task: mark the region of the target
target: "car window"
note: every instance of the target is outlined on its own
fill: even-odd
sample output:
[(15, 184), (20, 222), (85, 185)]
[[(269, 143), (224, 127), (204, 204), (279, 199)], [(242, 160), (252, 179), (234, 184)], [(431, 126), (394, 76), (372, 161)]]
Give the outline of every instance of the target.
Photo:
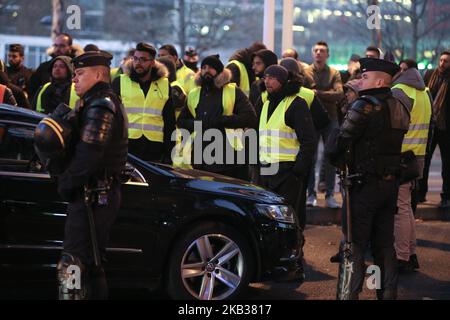
[(34, 126), (22, 124), (0, 124), (0, 169), (6, 171), (30, 171), (30, 163), (36, 160), (34, 148)]

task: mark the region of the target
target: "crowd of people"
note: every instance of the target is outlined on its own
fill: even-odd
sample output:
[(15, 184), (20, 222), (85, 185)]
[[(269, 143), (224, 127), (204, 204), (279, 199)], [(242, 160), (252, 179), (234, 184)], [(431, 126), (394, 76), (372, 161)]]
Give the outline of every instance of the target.
[[(235, 52), (225, 65), (218, 55), (209, 55), (199, 62), (195, 49), (189, 48), (181, 59), (174, 45), (166, 44), (158, 48), (142, 41), (130, 50), (117, 68), (108, 69), (111, 73), (102, 80), (110, 83), (111, 90), (120, 100), (128, 119), (128, 151), (146, 161), (158, 161), (176, 166), (199, 169), (253, 182), (281, 194), (296, 211), (301, 229), (305, 227), (307, 206), (317, 206), (317, 192), (324, 192), (326, 206), (335, 209), (342, 207), (335, 197), (336, 168), (346, 167), (351, 175), (356, 177), (350, 189), (352, 215), (355, 271), (357, 275), (351, 286), (352, 298), (357, 299), (362, 287), (365, 251), (370, 243), (375, 261), (383, 270), (382, 289), (378, 291), (378, 298), (391, 299), (396, 297), (397, 273), (412, 271), (419, 267), (416, 251), (414, 208), (417, 203), (426, 201), (428, 173), (434, 150), (439, 145), (442, 162), (442, 189), (440, 209), (450, 208), (450, 89), (450, 51), (442, 51), (438, 67), (421, 75), (414, 60), (408, 59), (396, 64), (392, 55), (371, 46), (367, 48), (363, 58), (354, 53), (349, 60), (347, 71), (340, 72), (327, 64), (331, 50), (326, 42), (319, 41), (312, 48), (312, 65), (302, 62), (294, 48), (284, 51), (281, 58), (259, 41)], [(0, 70), (0, 102), (51, 114), (62, 102), (73, 109), (85, 99), (79, 96), (80, 84), (74, 83), (75, 68), (83, 68), (83, 60), (90, 61), (89, 54), (102, 52), (96, 45), (88, 45), (82, 50), (74, 45), (70, 35), (64, 33), (55, 37), (51, 52), (52, 60), (43, 63), (34, 71), (24, 67), (24, 48), (19, 44), (9, 45), (8, 65)], [(180, 151), (180, 138), (173, 139), (173, 134), (182, 129), (198, 135), (215, 128), (222, 133), (225, 141), (223, 151), (252, 153), (251, 146), (228, 139), (230, 131), (255, 129), (258, 134), (258, 163), (238, 163), (226, 161), (215, 163), (191, 157)], [(317, 160), (320, 138), (325, 146), (316, 189), (315, 164)], [(273, 164), (280, 166), (275, 174), (263, 175), (260, 170)], [(213, 142), (200, 140), (202, 151)], [(201, 133), (195, 132), (196, 122), (201, 123)], [(330, 260), (338, 262), (342, 258), (339, 253)]]

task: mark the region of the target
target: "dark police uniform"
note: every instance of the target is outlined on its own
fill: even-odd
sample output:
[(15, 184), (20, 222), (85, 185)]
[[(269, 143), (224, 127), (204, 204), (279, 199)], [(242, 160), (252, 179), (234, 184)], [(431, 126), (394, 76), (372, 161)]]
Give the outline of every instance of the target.
[[(121, 200), (121, 185), (118, 177), (125, 166), (127, 157), (128, 135), (128, 125), (125, 111), (119, 99), (113, 92), (109, 83), (98, 82), (81, 97), (79, 109), (77, 134), (73, 138), (72, 156), (67, 168), (58, 178), (58, 191), (62, 198), (69, 202), (66, 222), (62, 256), (58, 266), (58, 278), (64, 294), (68, 292), (64, 287), (64, 281), (67, 277), (67, 268), (71, 265), (76, 265), (80, 267), (87, 294), (74, 297), (102, 299), (107, 297), (106, 278), (102, 267), (94, 268), (94, 262), (90, 231), (85, 200), (85, 189), (106, 188), (104, 192), (93, 193), (91, 207), (94, 218), (98, 245), (103, 262), (110, 229), (117, 215)], [(100, 65), (109, 66), (112, 57), (108, 52), (89, 52), (77, 57), (73, 61), (75, 69), (80, 68)], [(69, 293), (59, 298), (74, 298)]]
[[(351, 299), (357, 299), (364, 281), (365, 266), (364, 259), (365, 251), (370, 243), (373, 254), (375, 265), (379, 266), (381, 271), (381, 289), (376, 291), (379, 299), (395, 299), (397, 287), (397, 263), (394, 248), (394, 221), (399, 183), (400, 157), (403, 138), (408, 129), (409, 121), (409, 114), (406, 108), (397, 100), (393, 98), (390, 88), (384, 87), (359, 91), (360, 98), (355, 101), (348, 112), (341, 127), (337, 141), (336, 149), (331, 152), (331, 156), (335, 160), (345, 155), (345, 161), (349, 169), (349, 174), (360, 176), (352, 181), (352, 185), (349, 189), (353, 243), (353, 274), (351, 280)], [(398, 66), (392, 63), (377, 59), (365, 58), (360, 60), (362, 72), (373, 71), (379, 71), (387, 73), (393, 76), (398, 70)]]

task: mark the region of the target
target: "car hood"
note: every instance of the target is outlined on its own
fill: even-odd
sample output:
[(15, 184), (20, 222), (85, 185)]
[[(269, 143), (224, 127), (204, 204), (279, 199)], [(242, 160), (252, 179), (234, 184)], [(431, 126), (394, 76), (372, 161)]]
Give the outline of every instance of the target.
[(152, 164), (162, 169), (167, 170), (177, 183), (184, 188), (193, 190), (217, 194), (221, 196), (231, 196), (243, 198), (261, 203), (276, 204), (280, 204), (285, 203), (284, 198), (272, 192), (254, 184), (241, 180), (205, 171), (197, 170), (174, 168), (168, 165)]

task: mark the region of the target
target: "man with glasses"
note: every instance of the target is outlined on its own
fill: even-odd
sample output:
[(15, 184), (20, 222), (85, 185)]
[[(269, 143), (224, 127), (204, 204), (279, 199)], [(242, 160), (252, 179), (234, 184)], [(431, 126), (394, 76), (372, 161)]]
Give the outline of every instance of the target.
[(129, 152), (145, 161), (154, 161), (170, 163), (172, 149), (174, 144), (171, 140), (172, 133), (175, 129), (175, 113), (170, 95), (170, 87), (167, 68), (162, 64), (155, 60), (156, 50), (153, 46), (143, 42), (139, 42), (136, 47), (132, 59), (132, 65), (131, 70), (121, 75), (113, 81), (112, 86), (115, 93), (120, 96), (127, 112), (129, 124)]

